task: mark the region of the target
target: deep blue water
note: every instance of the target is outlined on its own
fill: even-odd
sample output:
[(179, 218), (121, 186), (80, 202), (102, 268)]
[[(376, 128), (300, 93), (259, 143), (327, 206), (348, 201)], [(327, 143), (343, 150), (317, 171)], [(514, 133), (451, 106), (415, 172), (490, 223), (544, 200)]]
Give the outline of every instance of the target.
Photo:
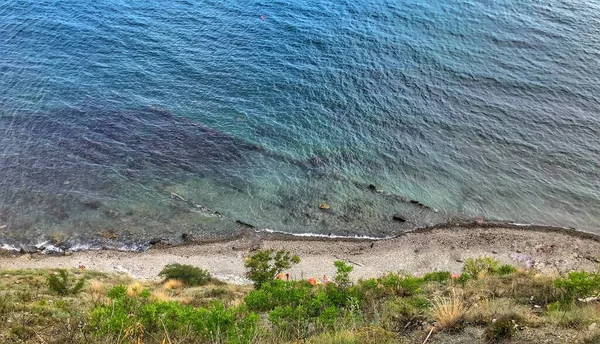
[[(0, 239), (6, 243), (40, 242), (54, 235), (73, 238), (69, 242), (96, 242), (106, 237), (129, 243), (155, 237), (229, 235), (241, 226), (236, 219), (260, 228), (299, 233), (386, 236), (422, 226), (472, 217), (570, 227), (600, 233), (600, 4), (594, 1), (566, 0), (532, 1), (302, 1), (50, 1), (0, 0)], [(391, 219), (396, 212), (406, 218), (405, 224)], [(320, 211), (320, 203), (330, 204), (331, 211)]]

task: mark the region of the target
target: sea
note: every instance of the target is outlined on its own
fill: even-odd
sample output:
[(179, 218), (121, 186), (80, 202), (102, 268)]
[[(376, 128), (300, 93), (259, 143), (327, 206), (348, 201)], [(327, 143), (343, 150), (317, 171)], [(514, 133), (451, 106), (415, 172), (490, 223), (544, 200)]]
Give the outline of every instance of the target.
[(446, 1), (404, 0), (243, 0), (99, 0), (95, 1), (0, 0), (0, 246), (51, 245), (65, 249), (108, 248), (139, 250), (149, 247), (149, 243), (228, 238), (248, 230), (315, 236), (384, 238), (420, 228), (459, 221), (494, 221), (570, 228), (600, 234), (600, 2), (577, 0), (468, 0)]

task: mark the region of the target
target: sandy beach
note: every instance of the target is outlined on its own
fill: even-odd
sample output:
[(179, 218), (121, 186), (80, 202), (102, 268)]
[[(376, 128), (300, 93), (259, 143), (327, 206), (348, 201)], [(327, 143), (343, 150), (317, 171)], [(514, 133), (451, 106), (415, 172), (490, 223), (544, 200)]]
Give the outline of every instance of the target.
[(57, 268), (76, 268), (81, 265), (100, 272), (125, 274), (140, 280), (154, 280), (163, 266), (169, 263), (191, 264), (208, 270), (217, 278), (234, 283), (245, 283), (243, 259), (255, 249), (285, 249), (300, 256), (303, 261), (289, 271), (292, 277), (297, 279), (334, 274), (333, 261), (344, 260), (354, 265), (354, 279), (378, 276), (384, 273), (402, 271), (416, 275), (435, 270), (445, 270), (453, 272), (460, 272), (463, 260), (469, 257), (491, 256), (505, 263), (521, 267), (534, 267), (544, 272), (559, 273), (574, 269), (596, 270), (600, 259), (600, 239), (593, 235), (575, 231), (532, 227), (477, 225), (457, 225), (428, 229), (404, 234), (396, 238), (376, 241), (368, 240), (337, 240), (324, 238), (309, 240), (290, 237), (280, 238), (276, 236), (262, 237), (245, 236), (229, 241), (169, 247), (156, 247), (144, 252), (124, 252), (107, 250), (74, 252), (63, 256), (54, 256), (35, 254), (4, 253), (0, 258), (0, 269)]

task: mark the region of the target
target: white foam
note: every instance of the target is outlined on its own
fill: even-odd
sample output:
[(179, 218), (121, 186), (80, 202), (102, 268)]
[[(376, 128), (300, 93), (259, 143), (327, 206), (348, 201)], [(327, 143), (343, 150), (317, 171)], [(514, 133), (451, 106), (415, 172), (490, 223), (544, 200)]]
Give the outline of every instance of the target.
[(371, 240), (385, 240), (393, 238), (392, 236), (382, 237), (375, 237), (360, 235), (349, 236), (329, 234), (304, 233), (293, 233), (275, 230), (267, 229), (260, 229), (255, 232), (263, 232), (275, 234), (280, 234), (288, 236), (299, 237), (308, 237), (321, 238), (344, 239), (350, 239)]

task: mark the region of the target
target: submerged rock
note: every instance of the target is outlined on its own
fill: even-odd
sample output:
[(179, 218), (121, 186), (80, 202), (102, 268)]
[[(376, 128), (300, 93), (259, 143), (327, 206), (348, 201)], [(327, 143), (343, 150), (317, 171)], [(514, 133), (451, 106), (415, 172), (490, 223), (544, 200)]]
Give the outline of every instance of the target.
[(394, 214), (392, 217), (393, 220), (395, 221), (402, 222), (406, 222), (406, 218), (403, 216), (399, 214)]

